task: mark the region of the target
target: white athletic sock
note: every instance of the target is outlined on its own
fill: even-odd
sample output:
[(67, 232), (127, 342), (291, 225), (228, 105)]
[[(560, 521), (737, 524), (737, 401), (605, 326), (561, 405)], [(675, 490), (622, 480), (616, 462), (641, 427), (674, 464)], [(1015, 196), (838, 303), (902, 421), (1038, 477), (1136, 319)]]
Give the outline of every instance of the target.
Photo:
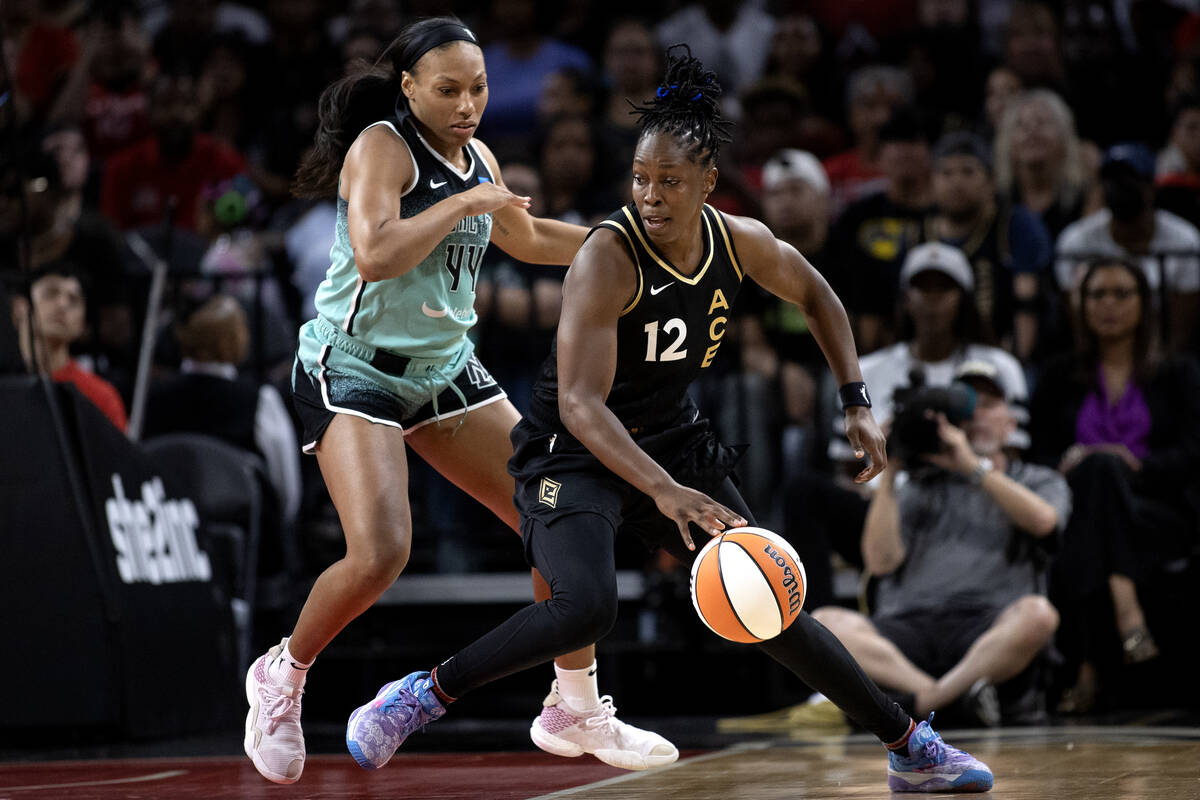
[(574, 711), (584, 713), (594, 711), (601, 706), (596, 676), (597, 666), (594, 661), (589, 667), (578, 669), (564, 669), (555, 663), (555, 670), (558, 681), (559, 693), (565, 703)]
[(269, 676), (280, 682), (298, 687), (304, 685), (308, 668), (312, 666), (312, 662), (304, 663), (299, 662), (290, 652), (288, 645), (285, 640), (284, 646), (278, 658), (269, 664), (267, 671)]

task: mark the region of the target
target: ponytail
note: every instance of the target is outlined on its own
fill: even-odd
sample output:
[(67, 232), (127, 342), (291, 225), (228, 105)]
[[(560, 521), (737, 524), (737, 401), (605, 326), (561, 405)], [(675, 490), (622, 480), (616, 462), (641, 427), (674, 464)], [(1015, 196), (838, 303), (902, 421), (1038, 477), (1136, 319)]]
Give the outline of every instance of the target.
[(400, 79), (388, 63), (381, 60), (373, 65), (361, 59), (352, 66), (350, 73), (331, 84), (321, 94), (318, 105), (319, 122), (313, 145), (304, 156), (292, 187), (293, 193), (299, 197), (327, 197), (335, 191), (346, 154), (358, 134), (372, 122), (396, 117), (396, 101), (400, 94)]
[(326, 197), (335, 191), (346, 154), (361, 131), (374, 122), (401, 118), (409, 112), (401, 90), (401, 77), (404, 72), (414, 73), (416, 65), (427, 51), (444, 48), (456, 41), (477, 42), (475, 35), (454, 16), (425, 18), (406, 26), (373, 64), (360, 59), (351, 68), (350, 73), (328, 86), (321, 94), (318, 105), (319, 122), (313, 145), (303, 158), (292, 187), (293, 193), (299, 197)]

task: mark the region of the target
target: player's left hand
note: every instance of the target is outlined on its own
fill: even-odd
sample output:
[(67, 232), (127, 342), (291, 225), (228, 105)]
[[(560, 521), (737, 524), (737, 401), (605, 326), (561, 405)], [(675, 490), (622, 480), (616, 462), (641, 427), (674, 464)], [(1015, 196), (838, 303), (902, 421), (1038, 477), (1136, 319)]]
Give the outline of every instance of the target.
[(844, 413), (844, 423), (847, 436), (856, 458), (861, 459), (865, 457), (869, 458), (869, 463), (855, 478), (855, 482), (862, 483), (869, 481), (881, 472), (887, 465), (886, 440), (869, 407), (863, 406), (848, 406)]

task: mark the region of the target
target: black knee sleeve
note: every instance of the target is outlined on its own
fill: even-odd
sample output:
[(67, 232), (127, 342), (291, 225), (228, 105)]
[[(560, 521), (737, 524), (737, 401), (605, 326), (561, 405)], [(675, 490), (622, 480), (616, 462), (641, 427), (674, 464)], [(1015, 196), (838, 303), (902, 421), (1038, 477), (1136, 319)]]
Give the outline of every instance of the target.
[(550, 581), (552, 598), (544, 603), (547, 628), (553, 631), (551, 635), (563, 644), (565, 653), (591, 644), (607, 635), (615, 624), (617, 613), (617, 595), (615, 571), (602, 569), (594, 570), (589, 564), (571, 564), (571, 569), (556, 571)]
[(607, 518), (592, 513), (579, 513), (560, 518), (548, 526), (534, 519), (525, 527), (526, 547), (534, 564), (550, 586), (552, 599), (528, 606), (442, 664), (438, 670), (439, 685), (448, 694), (456, 698), (484, 684), (594, 643), (611, 631), (617, 615), (617, 593), (613, 546), (615, 531)]

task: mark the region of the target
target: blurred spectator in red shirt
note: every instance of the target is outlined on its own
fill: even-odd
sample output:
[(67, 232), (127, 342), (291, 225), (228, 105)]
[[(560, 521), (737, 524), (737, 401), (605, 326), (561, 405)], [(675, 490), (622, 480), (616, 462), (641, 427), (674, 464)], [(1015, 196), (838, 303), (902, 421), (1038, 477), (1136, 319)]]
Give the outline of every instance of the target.
[[(82, 367), (70, 354), (70, 346), (86, 334), (85, 294), (82, 275), (64, 261), (42, 267), (34, 276), (29, 286), (29, 296), (13, 299), (13, 319), (17, 327), (22, 353), (29, 363), (37, 363), (49, 373), (55, 382), (72, 382), (122, 433), (126, 429), (127, 419), (124, 405), (119, 394), (111, 384)], [(29, 319), (32, 309), (35, 331), (31, 337)]]
[(197, 203), (205, 186), (233, 177), (248, 170), (246, 160), (233, 148), (197, 130), (200, 112), (197, 84), (192, 76), (184, 74), (162, 74), (156, 79), (151, 96), (150, 112), (154, 135), (114, 155), (106, 166), (101, 193), (101, 209), (118, 227), (125, 230), (158, 224), (170, 198), (174, 197), (177, 204), (174, 226), (195, 231), (197, 224)]
[(80, 59), (79, 44), (73, 32), (65, 27), (43, 17), (35, 0), (6, 0), (0, 7), (0, 17), (5, 33), (4, 51), (18, 99), (18, 107), (28, 117), (40, 122), (46, 119), (73, 66)]
[(914, 91), (910, 75), (892, 66), (876, 65), (861, 68), (850, 76), (847, 88), (847, 123), (854, 140), (854, 148), (826, 160), (823, 165), (830, 181), (834, 216), (838, 216), (851, 203), (884, 188), (886, 182), (879, 160), (880, 145), (879, 131), (897, 109), (908, 105), (912, 101)]
[(80, 55), (58, 93), (50, 118), (56, 121), (82, 125), (92, 157), (100, 160), (146, 136), (150, 131), (146, 85), (155, 69), (148, 41), (132, 9), (115, 6), (80, 28)]

